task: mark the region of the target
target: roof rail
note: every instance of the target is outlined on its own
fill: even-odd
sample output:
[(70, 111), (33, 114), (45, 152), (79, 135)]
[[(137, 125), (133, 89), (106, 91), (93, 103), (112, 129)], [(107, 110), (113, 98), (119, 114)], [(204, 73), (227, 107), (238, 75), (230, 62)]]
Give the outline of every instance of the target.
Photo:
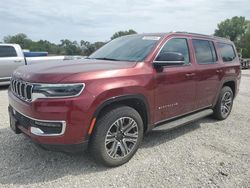
[(230, 39), (225, 38), (212, 35), (209, 35), (196, 33), (183, 31), (175, 31), (174, 33), (190, 34), (192, 35), (203, 36), (207, 37), (216, 38), (218, 39), (230, 41)]
[(207, 36), (211, 37), (211, 35), (207, 35), (203, 34), (190, 32), (182, 31), (177, 31), (174, 33), (180, 33), (187, 34), (198, 35), (203, 36)]

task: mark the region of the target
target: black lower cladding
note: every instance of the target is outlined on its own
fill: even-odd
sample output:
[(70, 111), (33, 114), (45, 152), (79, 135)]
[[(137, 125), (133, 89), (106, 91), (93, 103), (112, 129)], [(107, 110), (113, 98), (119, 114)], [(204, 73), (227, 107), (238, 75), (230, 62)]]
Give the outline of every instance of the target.
[(58, 122), (54, 122), (38, 121), (31, 119), (27, 117), (16, 111), (14, 112), (13, 108), (12, 107), (8, 107), (11, 109), (9, 109), (10, 111), (17, 121), (19, 126), (21, 126), (28, 130), (31, 127), (35, 127), (41, 129), (44, 133), (45, 134), (60, 134), (62, 131), (62, 127), (63, 127), (62, 123)]
[(61, 144), (63, 145), (57, 145), (45, 144), (35, 143), (39, 146), (44, 149), (52, 151), (64, 152), (71, 153), (76, 153), (86, 151), (88, 148), (88, 141), (86, 141), (84, 142), (79, 144), (65, 145)]

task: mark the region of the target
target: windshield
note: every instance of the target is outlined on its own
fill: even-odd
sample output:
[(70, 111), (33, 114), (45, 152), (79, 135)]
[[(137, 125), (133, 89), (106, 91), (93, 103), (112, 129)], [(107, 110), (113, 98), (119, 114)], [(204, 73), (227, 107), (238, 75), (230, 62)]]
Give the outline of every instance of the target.
[(93, 59), (113, 60), (114, 61), (142, 61), (146, 58), (149, 53), (158, 42), (161, 38), (158, 36), (149, 36), (134, 35), (130, 36), (127, 36), (121, 37), (111, 41), (88, 57), (88, 58)]

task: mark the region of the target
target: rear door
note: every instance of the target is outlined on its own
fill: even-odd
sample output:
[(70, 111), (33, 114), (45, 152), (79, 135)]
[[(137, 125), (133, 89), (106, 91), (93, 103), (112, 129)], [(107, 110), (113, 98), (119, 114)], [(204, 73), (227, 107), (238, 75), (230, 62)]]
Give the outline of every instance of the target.
[(20, 66), (25, 64), (24, 59), (24, 57), (20, 56), (19, 57), (16, 50), (13, 46), (9, 45), (0, 45), (0, 81), (7, 81), (11, 76), (11, 75), (16, 68)]
[(155, 97), (155, 103), (156, 107), (155, 114), (155, 122), (159, 122), (175, 117), (182, 115), (189, 112), (193, 111), (195, 107), (195, 84), (195, 67), (193, 63), (193, 59), (190, 54), (188, 38), (183, 37), (175, 37), (167, 40), (159, 53), (175, 52), (180, 53), (184, 56), (185, 64), (183, 65), (165, 66), (162, 71), (156, 72), (155, 77), (156, 82)]
[(196, 82), (197, 80), (196, 90), (197, 88), (196, 97), (196, 109), (199, 109), (207, 107), (212, 105), (220, 86), (220, 82), (222, 78), (223, 74), (222, 68), (221, 65), (218, 60), (218, 56), (216, 52), (214, 42), (209, 40), (201, 39), (192, 39), (192, 43), (195, 55), (197, 70), (196, 75), (197, 73)]

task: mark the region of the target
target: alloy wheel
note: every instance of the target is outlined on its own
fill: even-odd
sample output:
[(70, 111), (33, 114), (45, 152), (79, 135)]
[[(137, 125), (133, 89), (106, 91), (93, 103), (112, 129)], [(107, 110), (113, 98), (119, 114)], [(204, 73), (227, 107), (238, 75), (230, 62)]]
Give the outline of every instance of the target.
[(123, 158), (130, 154), (131, 152), (135, 146), (138, 140), (138, 126), (135, 120), (129, 117), (122, 117), (118, 119), (110, 126), (110, 127), (106, 135), (105, 140), (105, 146), (107, 154), (112, 158), (115, 159)]
[(233, 96), (231, 92), (225, 92), (222, 98), (221, 103), (221, 112), (222, 116), (226, 117), (230, 113), (232, 105), (233, 100)]

